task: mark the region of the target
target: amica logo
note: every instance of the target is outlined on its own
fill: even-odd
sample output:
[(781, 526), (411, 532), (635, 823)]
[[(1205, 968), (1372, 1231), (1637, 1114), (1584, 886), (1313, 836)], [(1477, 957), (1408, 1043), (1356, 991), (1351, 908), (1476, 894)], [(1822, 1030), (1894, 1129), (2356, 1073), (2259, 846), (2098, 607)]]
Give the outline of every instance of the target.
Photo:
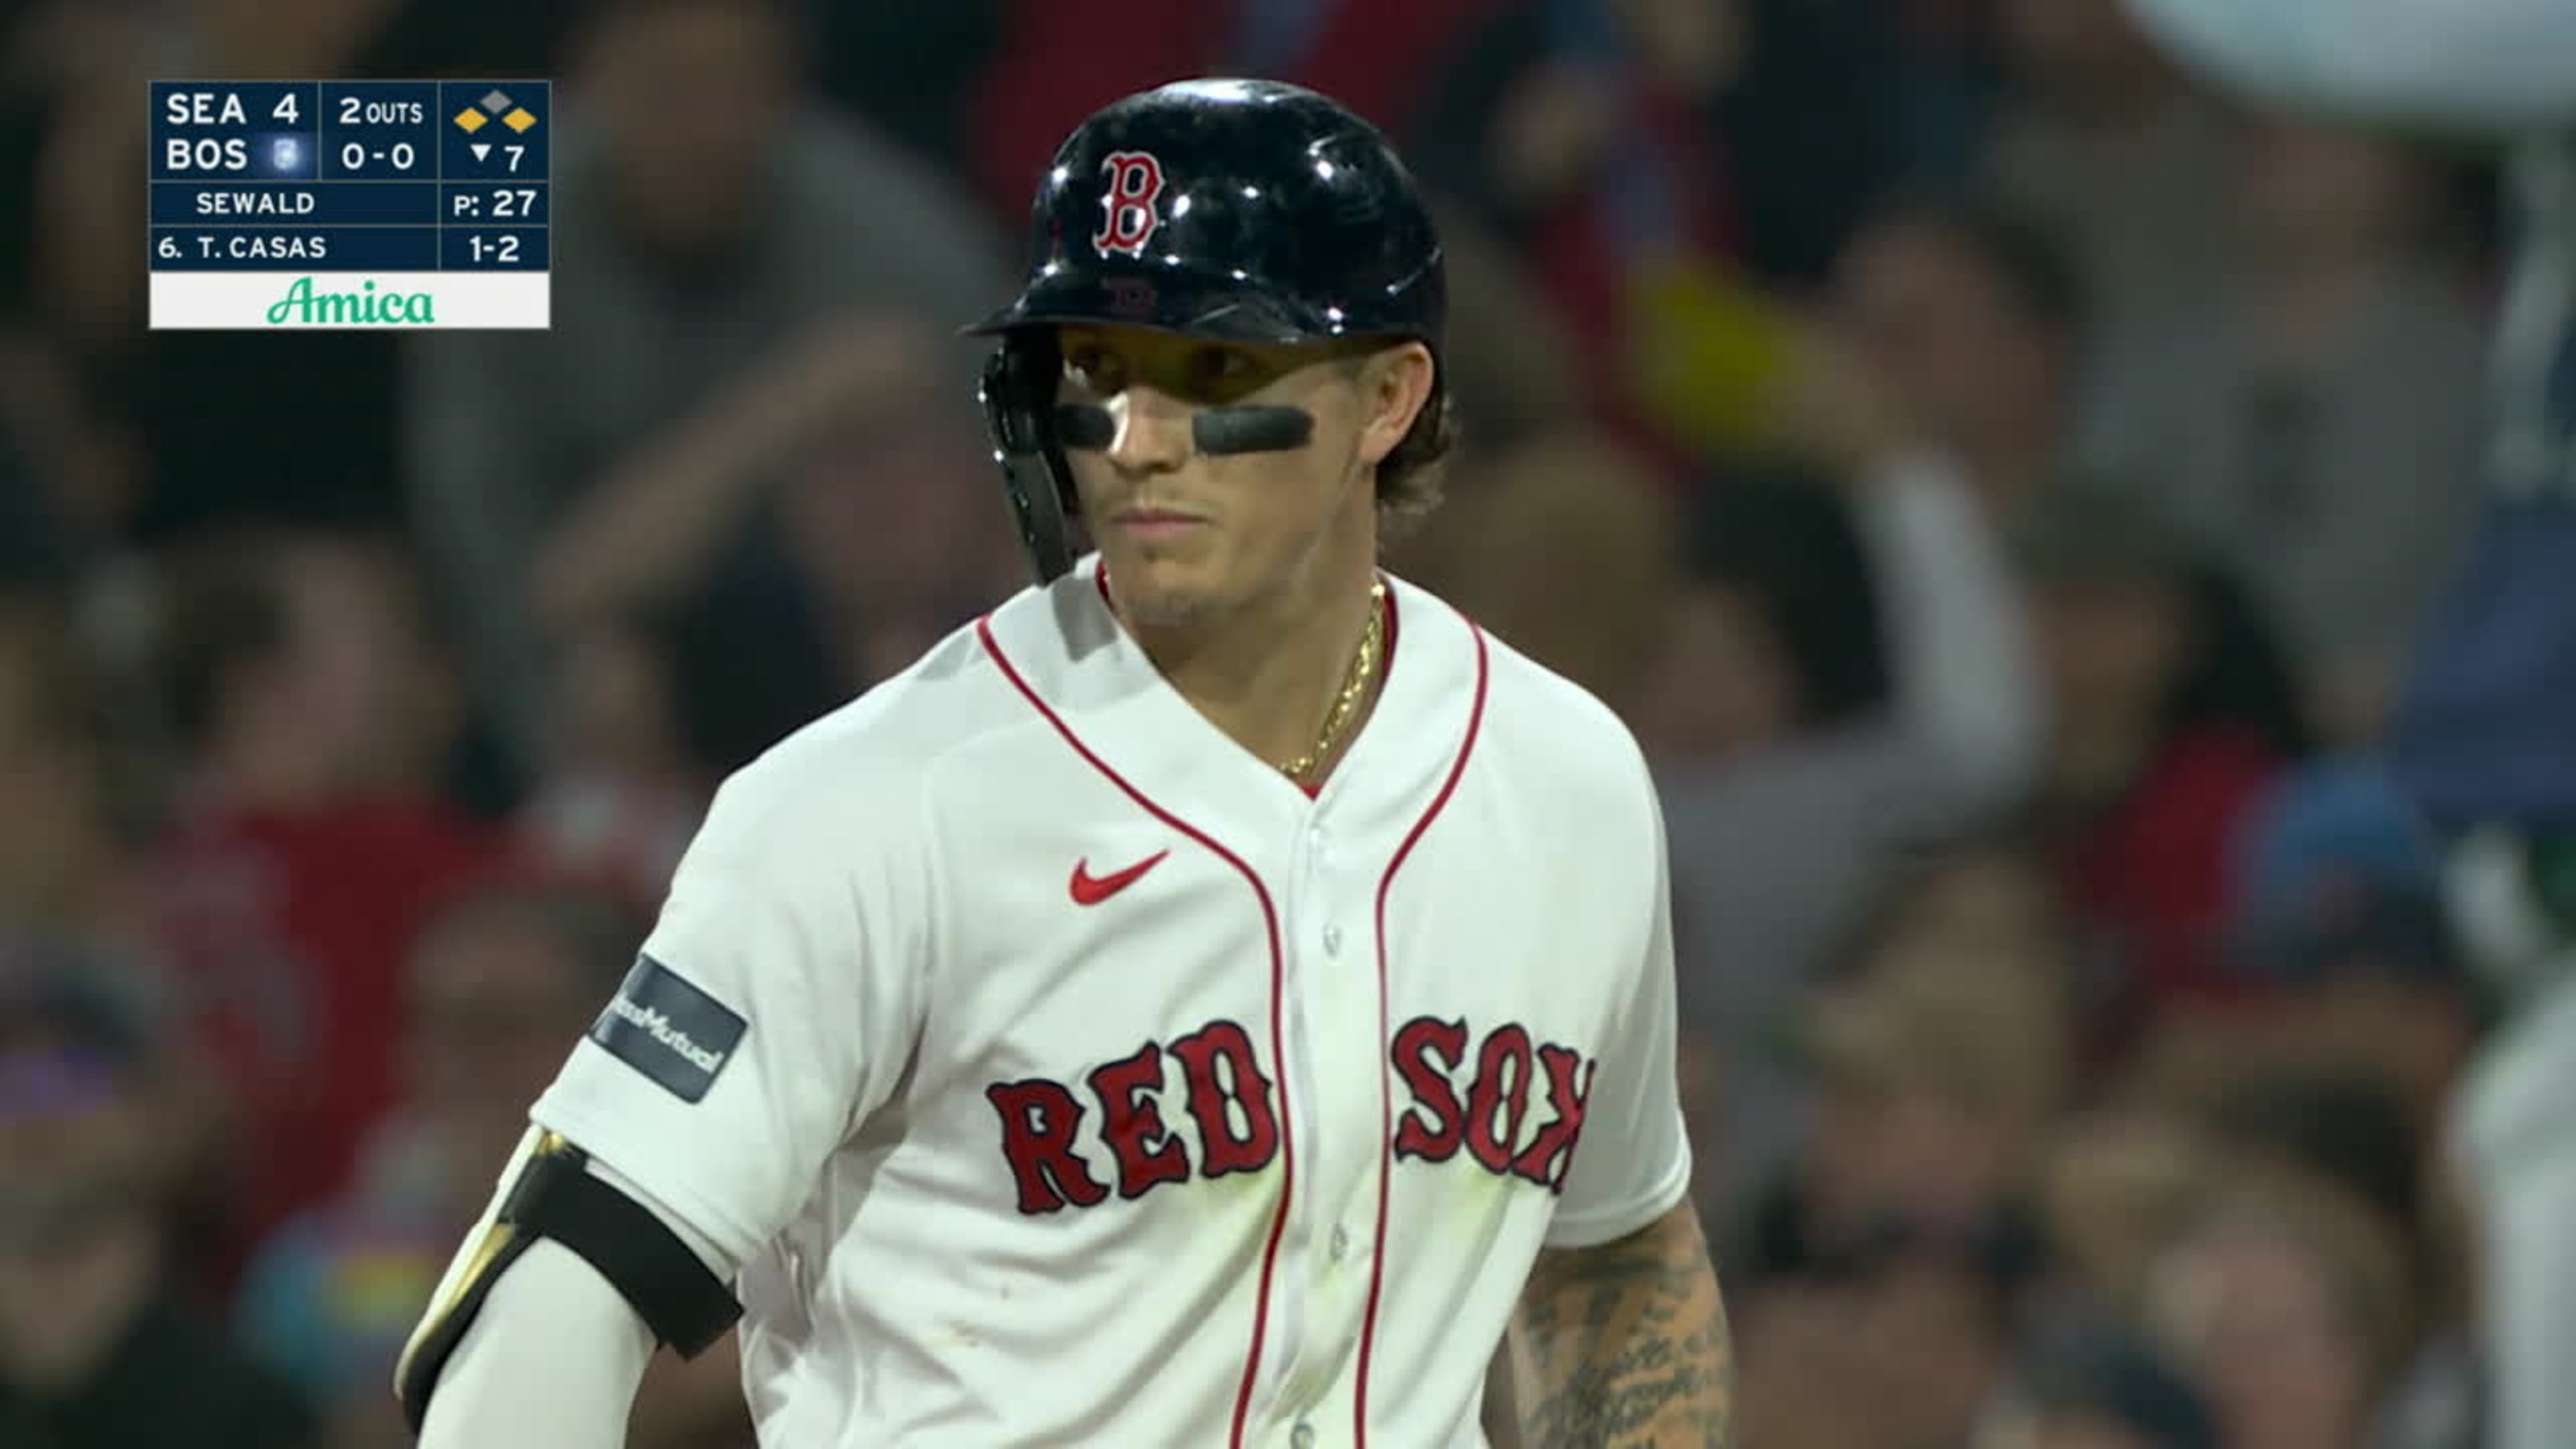
[(284, 297), (267, 307), (266, 322), (273, 327), (293, 323), (310, 326), (385, 325), (434, 325), (434, 300), (430, 293), (379, 291), (377, 282), (367, 278), (357, 292), (319, 292), (311, 275), (295, 278)]

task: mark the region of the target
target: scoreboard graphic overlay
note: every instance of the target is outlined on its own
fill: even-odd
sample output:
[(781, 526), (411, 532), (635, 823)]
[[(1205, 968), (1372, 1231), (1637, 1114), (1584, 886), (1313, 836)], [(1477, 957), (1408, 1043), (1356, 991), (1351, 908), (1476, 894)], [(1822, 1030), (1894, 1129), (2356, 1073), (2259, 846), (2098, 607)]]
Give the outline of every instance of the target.
[(152, 82), (149, 220), (150, 326), (155, 329), (542, 329), (550, 326), (552, 85), (539, 79), (471, 82)]

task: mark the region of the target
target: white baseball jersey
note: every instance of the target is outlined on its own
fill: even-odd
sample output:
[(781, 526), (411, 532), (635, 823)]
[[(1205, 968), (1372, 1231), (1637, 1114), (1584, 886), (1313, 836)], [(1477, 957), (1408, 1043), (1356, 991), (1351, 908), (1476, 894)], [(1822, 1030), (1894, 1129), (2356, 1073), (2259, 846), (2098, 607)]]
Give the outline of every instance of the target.
[(1476, 1446), (1482, 1380), (1537, 1252), (1630, 1234), (1681, 1202), (1690, 1168), (1673, 1075), (1673, 987), (1661, 821), (1638, 746), (1603, 705), (1481, 633), (1436, 597), (1390, 580), (1392, 631), (1380, 702), (1317, 796), (1222, 735), (1170, 688), (1114, 620), (1091, 561), (1047, 589), (1029, 591), (734, 776), (721, 791), (629, 981), (533, 1113), (741, 1263), (745, 1385), (766, 1445)]

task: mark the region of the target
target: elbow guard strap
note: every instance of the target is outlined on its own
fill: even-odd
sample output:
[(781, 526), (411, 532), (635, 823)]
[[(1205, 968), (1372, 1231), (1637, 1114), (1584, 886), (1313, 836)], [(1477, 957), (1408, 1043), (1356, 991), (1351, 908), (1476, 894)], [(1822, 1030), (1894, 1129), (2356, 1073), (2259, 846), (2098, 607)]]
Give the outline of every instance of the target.
[(417, 1435), (442, 1368), (462, 1339), (501, 1273), (537, 1240), (552, 1240), (579, 1256), (612, 1285), (661, 1343), (692, 1359), (722, 1338), (744, 1311), (727, 1286), (653, 1211), (586, 1171), (587, 1155), (558, 1135), (547, 1132), (511, 1188), (457, 1286), (407, 1361), (398, 1389), (405, 1417)]

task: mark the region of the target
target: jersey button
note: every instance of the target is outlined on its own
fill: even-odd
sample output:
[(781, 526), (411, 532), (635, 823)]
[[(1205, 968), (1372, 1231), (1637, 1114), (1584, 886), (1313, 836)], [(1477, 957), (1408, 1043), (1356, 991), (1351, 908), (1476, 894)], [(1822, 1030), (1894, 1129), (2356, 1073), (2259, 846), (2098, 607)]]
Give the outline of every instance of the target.
[(1332, 1259), (1337, 1262), (1343, 1260), (1348, 1256), (1351, 1244), (1351, 1235), (1346, 1226), (1337, 1224), (1331, 1234), (1329, 1248)]
[(1321, 936), (1323, 946), (1327, 954), (1337, 956), (1342, 945), (1343, 933), (1337, 925), (1326, 925)]
[(1301, 1420), (1293, 1428), (1290, 1438), (1293, 1449), (1311, 1449), (1316, 1440), (1316, 1433), (1311, 1423)]

